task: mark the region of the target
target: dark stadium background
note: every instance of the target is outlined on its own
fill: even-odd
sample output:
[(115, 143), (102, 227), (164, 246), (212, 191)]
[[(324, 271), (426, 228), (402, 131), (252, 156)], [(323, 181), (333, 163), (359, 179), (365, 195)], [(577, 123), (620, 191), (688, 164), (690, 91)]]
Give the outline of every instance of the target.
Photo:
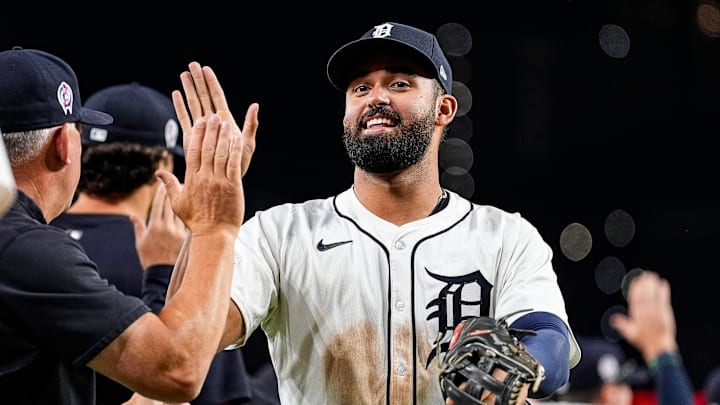
[[(325, 64), (333, 50), (383, 21), (405, 22), (433, 31), (448, 23), (462, 25), (472, 36), (472, 48), (464, 57), (451, 59), (473, 100), (467, 116), (472, 124), (472, 200), (519, 212), (535, 224), (555, 251), (554, 263), (566, 300), (570, 321), (576, 333), (601, 333), (606, 312), (625, 305), (622, 290), (604, 291), (595, 282), (601, 268), (611, 262), (628, 272), (636, 268), (653, 269), (671, 281), (681, 349), (696, 389), (711, 367), (720, 365), (720, 328), (715, 325), (720, 221), (717, 138), (720, 133), (720, 8), (710, 1), (613, 1), (482, 2), (463, 5), (444, 1), (432, 5), (355, 2), (326, 7), (307, 3), (237, 5), (199, 4), (166, 14), (144, 12), (141, 3), (110, 3), (82, 15), (68, 7), (39, 15), (14, 6), (0, 15), (0, 47), (40, 48), (59, 55), (75, 67), (83, 99), (100, 87), (134, 80), (169, 93), (180, 86), (178, 76), (192, 59), (212, 66), (220, 77), (236, 115), (241, 121), (248, 103), (260, 102), (260, 122), (256, 153), (246, 179), (247, 213), (279, 203), (326, 197), (349, 187), (353, 171), (340, 141), (343, 98), (325, 78)], [(561, 234), (572, 223), (581, 224), (592, 238), (592, 248), (579, 260), (568, 259), (561, 246)], [(605, 231), (609, 215), (619, 210), (631, 218), (631, 228), (622, 230), (626, 242), (619, 247)], [(629, 38), (601, 38), (601, 27), (610, 24), (623, 29)], [(619, 46), (628, 52), (622, 58), (608, 53)]]

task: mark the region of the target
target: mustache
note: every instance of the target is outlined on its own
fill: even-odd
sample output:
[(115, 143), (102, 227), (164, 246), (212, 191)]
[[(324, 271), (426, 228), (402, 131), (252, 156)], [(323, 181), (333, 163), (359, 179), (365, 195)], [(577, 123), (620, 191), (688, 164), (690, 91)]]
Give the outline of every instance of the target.
[(358, 123), (359, 127), (365, 121), (371, 117), (377, 115), (381, 115), (386, 116), (398, 122), (401, 122), (401, 118), (399, 114), (393, 110), (389, 108), (385, 107), (373, 107), (369, 110), (359, 118)]

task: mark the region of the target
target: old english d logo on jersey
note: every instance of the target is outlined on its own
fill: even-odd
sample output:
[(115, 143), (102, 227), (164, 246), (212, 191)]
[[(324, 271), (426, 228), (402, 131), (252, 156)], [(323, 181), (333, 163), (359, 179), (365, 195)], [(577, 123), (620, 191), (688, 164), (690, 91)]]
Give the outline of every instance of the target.
[[(426, 308), (435, 310), (428, 315), (427, 320), (431, 321), (436, 318), (439, 336), (425, 363), (427, 368), (438, 352), (447, 352), (450, 342), (442, 343), (444, 337), (465, 319), (478, 315), (485, 316), (489, 315), (490, 294), (493, 286), (484, 278), (479, 270), (461, 276), (449, 277), (434, 273), (426, 268), (425, 270), (428, 276), (439, 281), (446, 283), (445, 287), (441, 288), (437, 298), (433, 299), (427, 304)], [(462, 293), (470, 286), (480, 289), (481, 293), (480, 300), (469, 299)], [(463, 314), (474, 314), (464, 316)]]

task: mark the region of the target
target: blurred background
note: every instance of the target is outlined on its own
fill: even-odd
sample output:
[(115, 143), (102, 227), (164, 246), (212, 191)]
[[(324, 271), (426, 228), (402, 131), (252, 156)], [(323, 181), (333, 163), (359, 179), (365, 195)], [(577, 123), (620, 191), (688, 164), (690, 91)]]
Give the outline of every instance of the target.
[(249, 214), (276, 204), (331, 196), (351, 186), (352, 168), (341, 143), (343, 96), (326, 79), (326, 62), (334, 50), (380, 23), (394, 21), (414, 25), (437, 34), (453, 65), (461, 111), (441, 152), (442, 184), (481, 204), (491, 204), (527, 217), (555, 250), (554, 263), (573, 329), (582, 334), (602, 333), (610, 340), (620, 339), (607, 325), (608, 314), (625, 309), (624, 289), (629, 276), (641, 269), (653, 269), (671, 282), (681, 350), (696, 389), (700, 389), (706, 372), (720, 363), (720, 328), (712, 323), (716, 312), (720, 209), (715, 138), (720, 132), (720, 4), (709, 0), (611, 1), (483, 2), (465, 5), (441, 2), (429, 7), (419, 3), (289, 4), (232, 5), (232, 11), (211, 3), (157, 13), (146, 11), (142, 2), (104, 3), (101, 10), (41, 9), (39, 5), (9, 3), (0, 17), (0, 48), (39, 48), (61, 56), (76, 70), (83, 100), (98, 88), (134, 80), (167, 92), (180, 88), (179, 74), (192, 59), (213, 67), (223, 84), (231, 106), (240, 122), (250, 102), (260, 102), (260, 122), (256, 152), (245, 182)]

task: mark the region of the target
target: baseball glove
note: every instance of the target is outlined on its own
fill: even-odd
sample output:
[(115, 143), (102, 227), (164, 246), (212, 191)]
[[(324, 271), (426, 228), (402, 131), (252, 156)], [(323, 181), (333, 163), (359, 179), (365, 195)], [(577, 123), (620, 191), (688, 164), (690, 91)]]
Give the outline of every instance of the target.
[[(535, 334), (535, 331), (508, 328), (505, 318), (498, 320), (488, 317), (473, 317), (461, 322), (455, 330), (448, 349), (441, 362), (440, 385), (445, 399), (449, 398), (459, 405), (473, 405), (482, 404), (480, 397), (483, 390), (488, 390), (496, 395), (495, 405), (518, 405), (518, 398), (524, 384), (529, 383), (532, 392), (536, 392), (545, 375), (543, 366), (526, 350), (526, 346), (517, 339), (522, 335)], [(497, 369), (505, 371), (508, 375), (501, 381), (492, 374)], [(459, 387), (465, 382), (464, 388)]]

